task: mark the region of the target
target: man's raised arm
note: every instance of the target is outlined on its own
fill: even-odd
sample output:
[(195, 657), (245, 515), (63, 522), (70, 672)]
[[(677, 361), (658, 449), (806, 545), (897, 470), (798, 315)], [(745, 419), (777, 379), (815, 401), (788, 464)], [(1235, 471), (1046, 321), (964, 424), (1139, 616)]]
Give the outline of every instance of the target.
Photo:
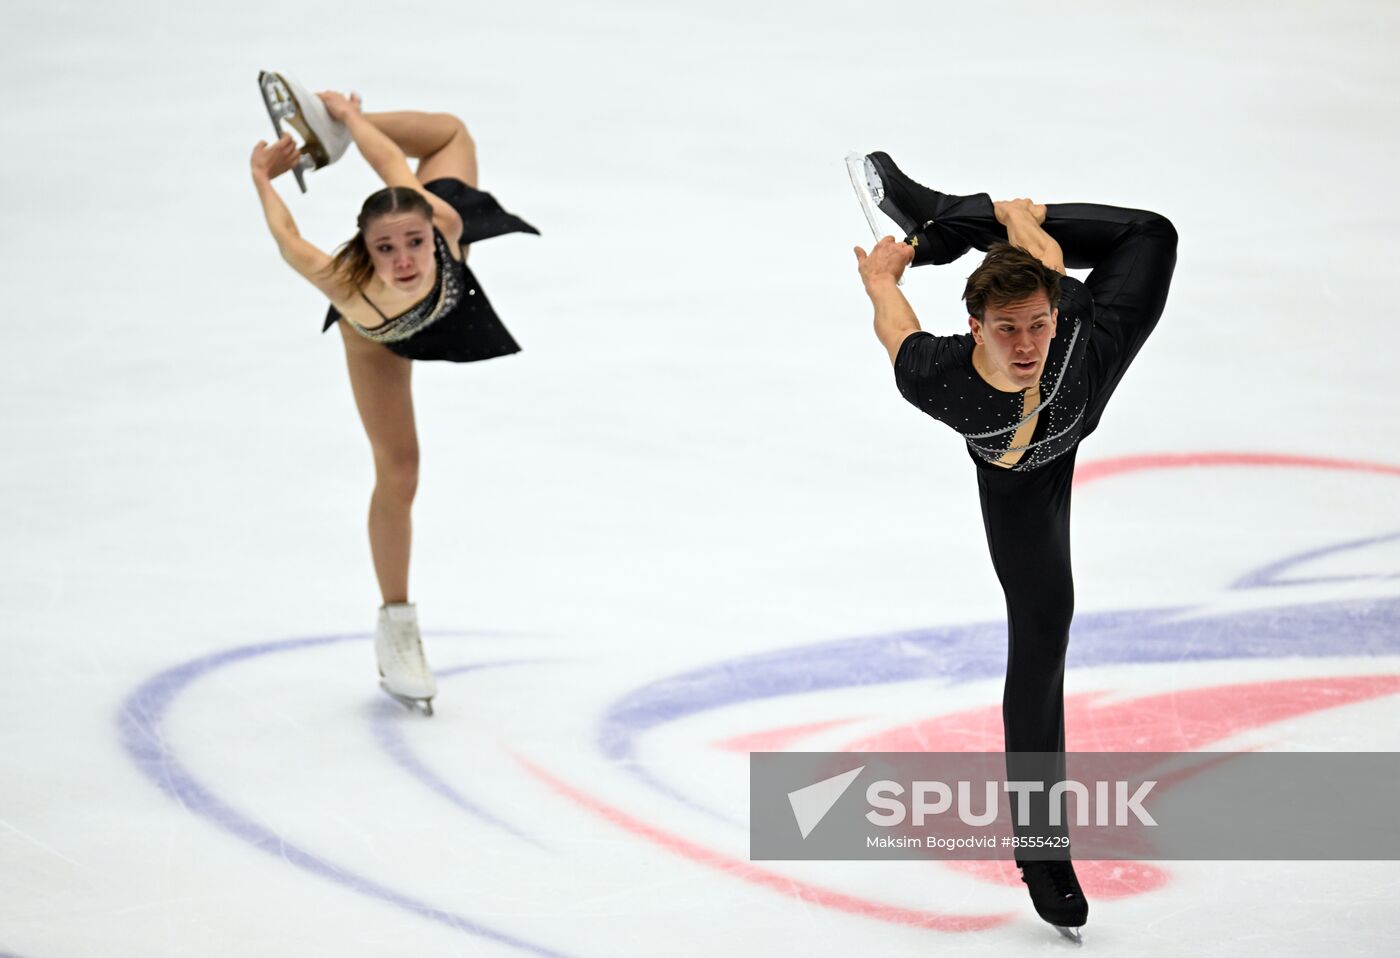
[(1044, 204), (1035, 204), (1029, 199), (1008, 200), (994, 203), (994, 213), (998, 221), (1007, 228), (1009, 243), (1026, 251), (1037, 258), (1046, 266), (1062, 274), (1066, 272), (1062, 250), (1058, 243), (1041, 228), (1045, 220), (1046, 212)]
[(875, 308), (874, 325), (876, 334), (886, 349), (893, 364), (905, 338), (921, 329), (915, 313), (897, 285), (898, 280), (913, 258), (914, 250), (912, 246), (894, 241), (893, 236), (886, 236), (877, 243), (868, 254), (858, 246), (854, 250), (865, 289)]

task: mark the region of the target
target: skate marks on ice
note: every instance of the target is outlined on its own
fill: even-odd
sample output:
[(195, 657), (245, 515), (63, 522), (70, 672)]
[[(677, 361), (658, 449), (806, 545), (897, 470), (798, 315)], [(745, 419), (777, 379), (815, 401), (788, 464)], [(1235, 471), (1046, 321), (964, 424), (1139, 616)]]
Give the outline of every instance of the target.
[[(709, 740), (711, 749), (739, 758), (746, 749), (806, 748), (812, 734), (844, 733), (844, 748), (894, 750), (928, 739), (954, 740), (961, 730), (963, 747), (993, 747), (996, 710), (990, 707), (857, 735), (862, 716), (811, 715), (810, 709), (829, 707), (824, 692), (931, 679), (953, 685), (997, 678), (1004, 667), (1004, 623), (987, 622), (828, 642), (722, 662), (703, 669), (654, 680), (604, 704), (596, 733), (598, 760), (648, 791), (703, 812), (734, 830), (736, 842), (707, 843), (691, 837), (673, 805), (648, 805), (649, 822), (516, 755), (523, 769), (569, 802), (638, 842), (794, 900), (799, 904), (928, 930), (971, 931), (1014, 922), (1025, 906), (1018, 895), (1009, 914), (927, 912), (758, 868), (731, 850), (747, 825), (729, 809), (711, 808), (667, 781), (667, 769), (647, 763), (643, 739), (691, 717), (731, 712), (752, 723), (756, 703), (780, 701), (802, 720)], [(1141, 609), (1086, 615), (1077, 619), (1071, 659), (1075, 668), (1255, 659), (1355, 658), (1360, 671), (1373, 656), (1400, 654), (1400, 599), (1295, 604), (1296, 584), (1317, 580), (1305, 568), (1322, 557), (1395, 540), (1400, 534), (1385, 534), (1314, 548), (1270, 562), (1234, 580), (1235, 590), (1278, 590), (1278, 601), (1268, 607), (1197, 614), (1188, 608)], [(543, 955), (556, 952), (331, 863), (230, 807), (194, 778), (166, 744), (160, 727), (174, 698), (196, 679), (220, 667), (260, 655), (305, 650), (368, 636), (334, 636), (246, 646), (177, 666), (150, 680), (129, 698), (121, 719), (123, 743), (142, 771), (162, 790), (226, 831), (309, 872), (464, 932)], [(1099, 737), (1121, 724), (1113, 716), (1142, 706), (1162, 728), (1190, 726), (1198, 736), (1159, 744), (1187, 750), (1238, 731), (1322, 708), (1394, 693), (1394, 676), (1367, 675), (1316, 679), (1311, 685), (1328, 686), (1325, 696), (1307, 692), (1298, 678), (1183, 690), (1159, 697), (1171, 708), (1143, 699), (1096, 702), (1094, 693), (1066, 703)], [(415, 726), (385, 699), (373, 714), (372, 731), (381, 749), (414, 779), (467, 814), (536, 849), (551, 850), (462, 794), (412, 752), (405, 737)], [(1168, 871), (1143, 863), (1126, 879), (1094, 869), (1082, 876), (1091, 899), (1112, 900), (1154, 893), (1171, 882)], [(1149, 465), (1112, 461), (1084, 464), (1080, 483), (1142, 469), (1197, 465), (1242, 465), (1238, 457), (1209, 462), (1199, 457), (1172, 457)], [(1400, 473), (1400, 468), (1297, 458), (1249, 464)], [(984, 863), (959, 863), (951, 868), (971, 880), (1011, 886), (1006, 875)], [(1219, 722), (1221, 696), (1243, 703), (1244, 724)], [(458, 667), (443, 675), (539, 663), (525, 660)]]
[[(1005, 667), (1005, 623), (993, 621), (834, 641), (763, 654), (657, 680), (616, 701), (602, 720), (598, 743), (604, 755), (657, 792), (677, 799), (675, 790), (637, 761), (639, 738), (663, 726), (697, 714), (768, 699), (836, 689), (933, 678), (959, 683), (998, 678)], [(1400, 600), (1387, 598), (1293, 606), (1285, 587), (1319, 579), (1284, 574), (1316, 559), (1400, 538), (1398, 532), (1339, 543), (1274, 560), (1232, 582), (1230, 589), (1280, 588), (1279, 604), (1213, 618), (1180, 619), (1189, 608), (1140, 609), (1077, 615), (1070, 649), (1075, 667), (1252, 658), (1345, 656), (1400, 653)], [(1136, 457), (1081, 464), (1075, 478), (1078, 485), (1140, 470), (1197, 466), (1279, 466), (1380, 472), (1400, 477), (1400, 467), (1304, 457), (1211, 454)], [(850, 724), (851, 717), (822, 715), (788, 731), (772, 730), (747, 736), (744, 744), (756, 751), (794, 747), (804, 729), (814, 732)], [(999, 747), (998, 740), (966, 744), (966, 748)], [(1200, 742), (1182, 742), (1174, 747), (1201, 748)], [(999, 737), (999, 727), (987, 731)]]
[[(1072, 727), (1092, 731), (1094, 750), (1200, 750), (1235, 735), (1330, 708), (1385, 698), (1400, 690), (1400, 675), (1375, 674), (1375, 657), (1400, 655), (1400, 598), (1299, 602), (1293, 585), (1395, 579), (1395, 574), (1308, 576), (1304, 567), (1326, 558), (1397, 540), (1398, 532), (1314, 548), (1275, 560), (1234, 580), (1227, 590), (1255, 591), (1256, 608), (1162, 608), (1079, 615), (1070, 652), (1074, 669), (1153, 664), (1173, 669), (1188, 662), (1340, 659), (1354, 662), (1351, 674), (1328, 676), (1291, 675), (1184, 689), (1124, 701), (1110, 690), (1071, 697), (1066, 704)], [(703, 806), (642, 759), (644, 740), (709, 713), (711, 726), (727, 726), (732, 734), (705, 744), (717, 749), (751, 750), (894, 751), (940, 748), (1000, 750), (999, 704), (838, 740), (831, 732), (860, 726), (866, 715), (823, 712), (822, 695), (904, 682), (935, 681), (952, 685), (999, 679), (1004, 668), (1005, 624), (997, 621), (835, 641), (731, 660), (652, 682), (615, 701), (604, 716), (598, 735), (599, 750), (621, 770), (658, 795), (721, 822), (733, 819), (724, 809)], [(1087, 462), (1075, 476), (1079, 485), (1143, 470), (1211, 467), (1327, 470), (1400, 476), (1400, 468), (1385, 464), (1273, 454), (1184, 453)], [(1092, 901), (1153, 893), (1171, 882), (1168, 869), (1145, 863), (1089, 863), (1082, 877)], [(733, 735), (734, 717), (758, 704), (784, 699), (792, 703), (784, 724)], [(995, 862), (948, 863), (949, 867), (983, 880), (1011, 886), (1011, 876)], [(1268, 590), (1262, 608), (1257, 607), (1258, 590)]]
[[(371, 726), (373, 735), (380, 748), (401, 768), (428, 789), (462, 811), (524, 843), (543, 851), (553, 850), (536, 837), (491, 813), (483, 806), (470, 800), (420, 758), (410, 745), (405, 735), (405, 724), (399, 720), (400, 710), (391, 706), (375, 710)], [(449, 680), (455, 676), (492, 669), (543, 664), (544, 660), (513, 660), (460, 666), (439, 670), (436, 676), (441, 680)]]
[[(996, 750), (1000, 747), (999, 705), (992, 705), (884, 730), (868, 739), (833, 742), (827, 736), (812, 744), (799, 730), (859, 724), (861, 714), (821, 723), (803, 709), (822, 708), (822, 694), (866, 686), (939, 679), (952, 684), (996, 678), (1004, 664), (1005, 625), (998, 622), (979, 627), (939, 629), (854, 640), (725, 663), (655, 683), (618, 702), (604, 748), (612, 752), (620, 770), (668, 798), (681, 791), (641, 760), (641, 739), (669, 724), (791, 695), (796, 724), (752, 731), (746, 736), (756, 749), (764, 736), (789, 748), (828, 751), (901, 751), (932, 747)], [(1180, 663), (1180, 639), (1200, 658), (1356, 657), (1358, 668), (1367, 669), (1376, 654), (1400, 655), (1400, 602), (1327, 604), (1286, 619), (1241, 614), (1192, 622), (1190, 631), (1181, 628), (1173, 612), (1092, 616), (1075, 626), (1079, 666), (1114, 663), (1126, 643), (1157, 644), (1159, 652), (1141, 657), (1172, 669)], [(1200, 749), (1213, 741), (1279, 721), (1394, 694), (1400, 689), (1400, 674), (1367, 676), (1276, 680), (1176, 691), (1100, 703), (1096, 694), (1072, 697), (1065, 703), (1071, 728), (1092, 729), (1098, 749)], [(1170, 868), (1149, 863), (1083, 862), (1080, 877), (1091, 900), (1119, 900), (1162, 891), (1172, 881)], [(817, 893), (793, 883), (792, 893), (803, 902), (852, 911), (876, 919), (953, 931), (959, 917), (973, 919), (987, 916), (941, 915), (937, 924), (889, 902), (862, 900), (829, 888)], [(948, 862), (942, 866), (978, 881), (1014, 887), (1000, 862)], [(698, 859), (695, 850), (648, 822), (624, 822), (629, 831), (679, 856)], [(620, 815), (581, 791), (560, 789), (572, 801), (616, 823)], [(1256, 637), (1267, 635), (1279, 642), (1277, 653), (1262, 651)], [(663, 701), (668, 714), (653, 722), (645, 713)], [(1151, 745), (1134, 744), (1145, 734), (1156, 737)], [(1185, 728), (1191, 731), (1189, 739), (1171, 737)], [(1107, 739), (1112, 732), (1139, 738)], [(725, 739), (710, 742), (711, 747), (726, 748)], [(714, 818), (724, 818), (723, 810), (709, 809)], [(1356, 631), (1337, 628), (1348, 622)]]
[[(244, 841), (308, 873), (458, 930), (537, 954), (554, 955), (558, 953), (447, 910), (311, 852), (285, 834), (236, 810), (190, 772), (172, 748), (162, 726), (178, 696), (197, 680), (223, 668), (261, 656), (302, 652), (336, 643), (371, 640), (368, 635), (346, 635), (276, 641), (236, 648), (181, 664), (150, 679), (126, 700), (119, 720), (124, 747), (147, 778), (187, 809)], [(848, 895), (759, 868), (734, 855), (717, 852), (628, 816), (624, 811), (595, 800), (524, 757), (515, 754), (514, 761), (537, 780), (635, 838), (662, 845), (682, 857), (759, 886), (839, 911), (931, 930), (950, 931), (980, 931), (1010, 921), (1012, 914), (950, 915), (927, 910), (898, 908)], [(540, 850), (551, 851), (547, 846), (472, 802), (424, 764), (406, 742), (401, 708), (380, 700), (371, 725), (378, 745), (416, 780), (466, 813)], [(442, 678), (508, 666), (554, 664), (558, 659), (495, 662), (444, 669), (438, 675)]]
[[(361, 895), (384, 902), (466, 934), (535, 955), (566, 958), (566, 954), (434, 905), (302, 848), (278, 832), (229, 805), (191, 773), (169, 745), (163, 724), (175, 701), (196, 681), (226, 666), (266, 655), (304, 651), (339, 643), (373, 641), (370, 635), (338, 635), (267, 642), (235, 648), (182, 663), (147, 680), (124, 701), (117, 719), (122, 746), (146, 778), (184, 808), (256, 848), (310, 874), (341, 885)], [(448, 788), (446, 796), (460, 808), (493, 826), (515, 830)], [(394, 745), (393, 735), (378, 729), (377, 736), (383, 743)], [(391, 704), (381, 701), (382, 711), (397, 711)], [(390, 751), (397, 759), (407, 750)], [(431, 784), (440, 795), (445, 791)]]

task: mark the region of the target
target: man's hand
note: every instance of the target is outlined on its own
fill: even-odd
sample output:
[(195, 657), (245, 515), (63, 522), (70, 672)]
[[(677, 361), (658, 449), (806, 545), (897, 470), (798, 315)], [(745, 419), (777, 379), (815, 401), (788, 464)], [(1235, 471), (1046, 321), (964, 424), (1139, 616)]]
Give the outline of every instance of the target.
[(1065, 275), (1063, 253), (1057, 242), (1042, 228), (1046, 218), (1046, 207), (1025, 198), (1012, 200), (994, 202), (994, 213), (997, 221), (1006, 227), (1009, 243), (1024, 250), (1037, 258), (1046, 266)]
[(1011, 219), (1018, 215), (1029, 215), (1038, 226), (1044, 224), (1046, 216), (1046, 207), (1042, 204), (1036, 204), (1028, 198), (1019, 198), (1013, 200), (995, 201), (994, 206), (994, 215), (999, 223), (1005, 226), (1009, 225)]
[(877, 243), (868, 254), (860, 246), (854, 249), (862, 281), (874, 307), (874, 326), (876, 334), (894, 362), (904, 338), (921, 328), (912, 309), (897, 285), (897, 281), (914, 258), (914, 250), (912, 246), (897, 241), (891, 236), (886, 236)]
[(860, 247), (854, 248), (860, 274), (867, 293), (874, 300), (878, 287), (885, 283), (896, 283), (913, 259), (915, 251), (912, 246), (897, 241), (891, 236), (886, 236), (879, 241), (868, 254)]

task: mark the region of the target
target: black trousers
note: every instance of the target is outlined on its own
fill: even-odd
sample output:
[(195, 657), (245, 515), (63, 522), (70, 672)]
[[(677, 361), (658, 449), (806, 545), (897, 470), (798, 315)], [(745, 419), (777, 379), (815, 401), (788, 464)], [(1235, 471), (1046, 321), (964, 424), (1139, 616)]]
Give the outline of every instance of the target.
[[(1075, 450), (1037, 469), (1017, 472), (978, 462), (978, 484), (988, 547), (1007, 602), (1009, 649), (1003, 704), (1005, 749), (1011, 753), (1057, 753), (1049, 766), (1058, 779), (1064, 775), (1063, 674), (1074, 602), (1070, 539), (1071, 492)], [(1095, 318), (1086, 371), (1091, 386), (1082, 439), (1096, 429), (1109, 398), (1163, 313), (1176, 259), (1176, 233), (1170, 222), (1156, 213), (1092, 204), (1049, 204), (1044, 228), (1062, 247), (1067, 267), (1092, 269), (1085, 283), (1095, 299)], [(935, 220), (923, 230), (952, 252), (1008, 240), (1005, 230), (995, 219), (990, 198), (984, 195), (943, 199), (956, 215), (935, 216), (931, 207), (920, 220)], [(1008, 774), (1013, 778), (1042, 778), (1043, 760), (1028, 760), (1022, 767), (1009, 760)], [(1048, 807), (1044, 800), (1031, 802), (1031, 822), (1043, 831)]]

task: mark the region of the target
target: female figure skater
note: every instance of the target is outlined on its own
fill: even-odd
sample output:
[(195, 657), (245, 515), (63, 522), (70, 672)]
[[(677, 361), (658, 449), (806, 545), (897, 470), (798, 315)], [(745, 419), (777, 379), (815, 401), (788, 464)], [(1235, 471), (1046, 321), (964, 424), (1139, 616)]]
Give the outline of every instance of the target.
[[(375, 645), (382, 688), (395, 698), (430, 715), (437, 684), (426, 661), (408, 585), (412, 504), (416, 490), (419, 458), (411, 389), (412, 360), (477, 361), (520, 351), (464, 262), (470, 242), (510, 232), (539, 232), (502, 209), (489, 194), (478, 191), (475, 145), (462, 121), (452, 115), (412, 112), (362, 114), (358, 97), (325, 92), (301, 113), (337, 128), (310, 131), (325, 140), (346, 133), (386, 185), (365, 200), (357, 220), (358, 232), (332, 256), (303, 238), (271, 181), (299, 165), (299, 148), (289, 135), (254, 146), (250, 167), (269, 228), (285, 261), (329, 298), (331, 305), (322, 331), (336, 324), (341, 334), (356, 404), (373, 452), (376, 479), (369, 507), (369, 538), (381, 598)], [(409, 168), (407, 157), (419, 158), (416, 173)]]

